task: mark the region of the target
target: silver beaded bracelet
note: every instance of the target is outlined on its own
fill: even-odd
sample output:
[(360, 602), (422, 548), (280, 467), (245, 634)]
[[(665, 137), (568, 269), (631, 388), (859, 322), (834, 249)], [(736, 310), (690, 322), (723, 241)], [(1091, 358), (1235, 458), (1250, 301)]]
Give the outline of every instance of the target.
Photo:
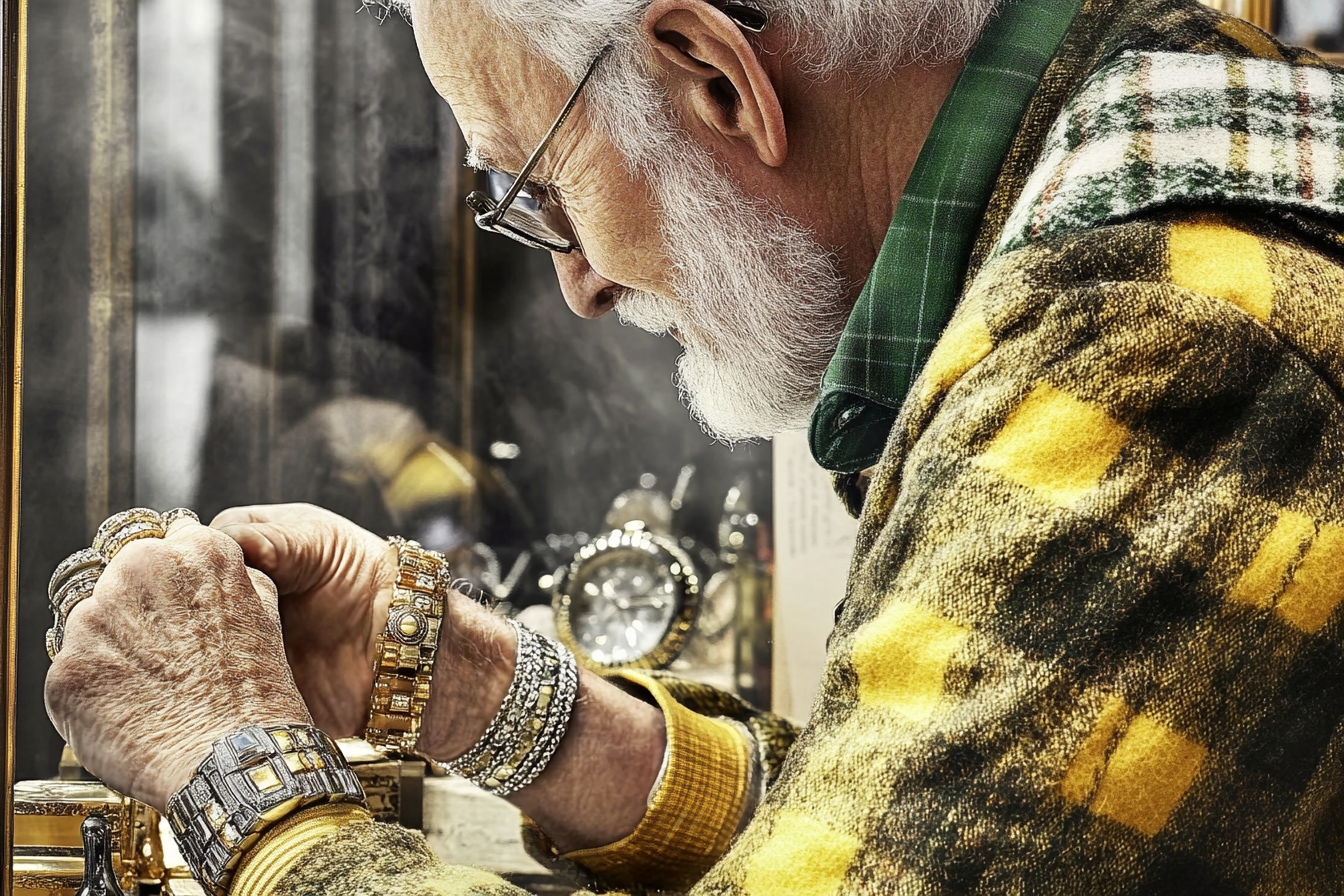
[(545, 768), (565, 735), (578, 691), (578, 670), (574, 656), (561, 645), (510, 620), (517, 637), (516, 660), (513, 680), (499, 709), (479, 741), (460, 758), (440, 765), (445, 771), (465, 777), (480, 788), (499, 796), (507, 796), (532, 782)]

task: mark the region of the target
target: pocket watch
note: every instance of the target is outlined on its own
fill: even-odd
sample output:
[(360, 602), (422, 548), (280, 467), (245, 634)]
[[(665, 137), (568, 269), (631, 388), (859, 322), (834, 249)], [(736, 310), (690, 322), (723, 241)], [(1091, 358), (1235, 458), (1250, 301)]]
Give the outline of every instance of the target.
[(674, 540), (648, 531), (637, 521), (622, 529), (615, 529), (583, 545), (556, 584), (553, 599), (558, 637), (583, 663), (600, 668), (665, 668), (681, 651), (692, 630), (699, 610), (701, 579), (689, 555)]

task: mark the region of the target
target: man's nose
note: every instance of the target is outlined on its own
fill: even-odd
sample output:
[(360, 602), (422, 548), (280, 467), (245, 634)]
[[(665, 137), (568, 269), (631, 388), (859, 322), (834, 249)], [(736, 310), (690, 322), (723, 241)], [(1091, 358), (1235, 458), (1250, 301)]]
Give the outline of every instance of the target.
[(580, 250), (567, 253), (551, 253), (564, 297), (572, 311), (583, 318), (596, 319), (614, 308), (619, 288), (616, 283), (603, 277), (594, 270)]

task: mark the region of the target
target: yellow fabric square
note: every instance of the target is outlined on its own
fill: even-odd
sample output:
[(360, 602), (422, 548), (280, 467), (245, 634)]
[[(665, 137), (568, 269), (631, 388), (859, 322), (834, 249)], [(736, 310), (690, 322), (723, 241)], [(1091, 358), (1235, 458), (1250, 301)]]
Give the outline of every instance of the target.
[(1040, 497), (1059, 506), (1068, 506), (1095, 488), (1128, 439), (1129, 430), (1096, 405), (1082, 401), (1045, 382), (1035, 388), (1011, 414), (978, 462), (1013, 481), (1030, 488)]
[(1324, 626), (1334, 611), (1344, 599), (1344, 528), (1332, 525), (1322, 525), (1315, 540), (1308, 549), (1294, 573), (1293, 578), (1276, 605), (1276, 612), (1291, 624), (1308, 633), (1314, 633)]
[(988, 327), (979, 309), (959, 314), (951, 323), (936, 345), (925, 365), (923, 398), (926, 402), (948, 390), (956, 381), (990, 353), (994, 346)]
[(1243, 572), (1229, 594), (1231, 600), (1248, 604), (1267, 610), (1284, 586), (1288, 569), (1301, 556), (1303, 549), (1315, 532), (1315, 524), (1309, 516), (1287, 510), (1280, 515), (1260, 546), (1250, 564)]
[(1274, 288), (1264, 247), (1255, 236), (1210, 219), (1173, 224), (1169, 238), (1171, 280), (1176, 285), (1232, 303), (1262, 321), (1268, 321), (1272, 311)]
[(745, 892), (751, 896), (833, 896), (840, 888), (860, 844), (858, 839), (799, 812), (786, 810), (779, 814), (769, 839), (748, 861), (744, 884)]
[(861, 628), (856, 635), (852, 661), (858, 680), (858, 691), (861, 704), (891, 710), (917, 722), (931, 715), (942, 697), (946, 670), (951, 657), (960, 649), (969, 633), (967, 629), (911, 604), (893, 602), (878, 617)]
[(1283, 61), (1283, 55), (1265, 33), (1242, 19), (1227, 17), (1215, 27), (1219, 32), (1235, 40), (1257, 57), (1274, 61)]
[(1090, 800), (1105, 769), (1108, 751), (1117, 732), (1133, 712), (1122, 697), (1113, 697), (1104, 707), (1093, 729), (1071, 764), (1060, 784), (1062, 795), (1069, 801), (1078, 804), (1084, 804)]
[(1207, 754), (1206, 748), (1186, 738), (1146, 716), (1140, 715), (1133, 719), (1107, 764), (1091, 807), (1094, 812), (1109, 817), (1150, 837), (1160, 831), (1193, 782)]

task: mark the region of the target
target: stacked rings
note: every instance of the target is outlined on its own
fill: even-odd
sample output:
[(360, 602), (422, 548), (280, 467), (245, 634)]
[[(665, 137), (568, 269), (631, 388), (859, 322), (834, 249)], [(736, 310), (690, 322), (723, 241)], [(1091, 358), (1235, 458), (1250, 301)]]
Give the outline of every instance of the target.
[(169, 510), (162, 514), (162, 526), (166, 533), (175, 523), (183, 519), (187, 519), (199, 524), (200, 520), (196, 513), (187, 508), (181, 507)]
[(62, 646), (65, 624), (71, 609), (78, 603), (92, 594), (97, 581), (106, 565), (106, 561), (101, 554), (90, 547), (74, 552), (59, 564), (50, 581), (48, 594), (55, 621), (53, 627), (47, 631), (46, 642), (48, 654), (53, 660)]
[(98, 579), (109, 562), (127, 545), (142, 538), (163, 538), (172, 524), (182, 519), (199, 520), (195, 513), (185, 508), (176, 508), (161, 515), (149, 508), (133, 508), (110, 516), (98, 528), (91, 547), (76, 551), (59, 564), (49, 583), (48, 595), (54, 618), (54, 625), (46, 633), (46, 646), (50, 658), (54, 660), (62, 646), (66, 621), (74, 606), (92, 595)]
[(163, 538), (166, 534), (166, 528), (162, 516), (155, 511), (145, 508), (133, 508), (111, 516), (100, 525), (93, 539), (92, 548), (110, 562), (121, 549), (136, 540), (143, 538)]

